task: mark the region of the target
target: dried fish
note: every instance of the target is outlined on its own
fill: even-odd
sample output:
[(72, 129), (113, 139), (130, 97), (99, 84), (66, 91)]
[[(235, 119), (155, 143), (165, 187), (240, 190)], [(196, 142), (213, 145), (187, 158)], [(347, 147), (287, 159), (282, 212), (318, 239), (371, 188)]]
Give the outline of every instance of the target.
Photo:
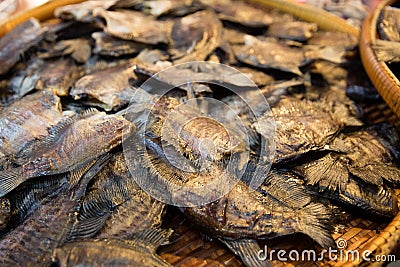
[(240, 1), (211, 1), (211, 7), (218, 13), (221, 20), (228, 21), (240, 24), (246, 27), (255, 28), (264, 28), (272, 23), (272, 19), (267, 13), (262, 10), (255, 7), (249, 5), (244, 2)]
[[(47, 265), (51, 265), (51, 256), (54, 249), (65, 242), (70, 230), (76, 219), (76, 210), (79, 206), (79, 202), (84, 193), (84, 189), (99, 169), (97, 162), (84, 175), (82, 181), (77, 188), (73, 191), (68, 190), (68, 183), (64, 184), (58, 189), (59, 193), (55, 193), (49, 196), (43, 201), (40, 209), (33, 213), (22, 223), (0, 240), (1, 255), (0, 264), (4, 266), (12, 266), (25, 265), (28, 258), (29, 260), (29, 265), (36, 266)], [(102, 160), (100, 160), (100, 165), (102, 164)]]
[[(275, 119), (276, 131), (275, 143), (276, 147), (274, 163), (284, 163), (289, 162), (300, 157), (306, 153), (312, 151), (316, 151), (325, 150), (327, 145), (332, 141), (342, 128), (342, 124), (336, 119), (330, 111), (325, 109), (324, 103), (298, 100), (292, 97), (286, 97), (281, 100), (276, 107), (272, 107), (272, 113), (267, 113), (263, 116), (268, 117), (272, 116)], [(261, 135), (260, 127), (263, 127), (265, 132), (271, 126), (258, 123), (253, 125)]]
[(12, 76), (8, 84), (8, 86), (15, 94), (18, 98), (22, 97), (30, 92), (36, 88), (36, 85), (40, 78), (39, 73), (40, 69), (44, 68), (45, 62), (41, 59), (35, 58), (28, 61), (26, 68), (21, 69)]
[(29, 259), (31, 265), (41, 265), (46, 264), (50, 265), (51, 261), (51, 255), (52, 251), (58, 244), (62, 240), (68, 226), (70, 218), (70, 212), (73, 212), (76, 205), (75, 201), (71, 201), (69, 196), (66, 191), (66, 184), (60, 194), (53, 198), (49, 198), (43, 204), (41, 209), (31, 215), (22, 223), (0, 240), (1, 255), (0, 264), (4, 266), (16, 266), (26, 264), (26, 260)]
[(31, 47), (35, 45), (43, 38), (46, 28), (41, 27), (37, 19), (31, 18), (25, 22), (19, 25), (12, 30), (6, 35), (0, 39), (0, 75), (6, 74), (19, 60), (21, 55), (22, 55)]
[(101, 107), (107, 111), (118, 108), (123, 105), (128, 103), (130, 100), (123, 99), (119, 96), (129, 85), (129, 79), (134, 76), (132, 68), (128, 68), (126, 67), (116, 67), (92, 73), (81, 78), (77, 81), (72, 89), (71, 88), (70, 94), (75, 100), (84, 99), (84, 102), (88, 105)]
[(199, 10), (203, 8), (203, 5), (199, 1), (195, 0), (150, 0), (148, 1), (143, 1), (141, 4), (144, 13), (150, 14), (154, 16), (170, 15), (177, 16), (184, 16), (188, 14)]
[(309, 23), (300, 21), (292, 21), (294, 22), (273, 23), (269, 25), (267, 34), (273, 37), (293, 40), (302, 42), (307, 40), (311, 38), (317, 30), (317, 25), (313, 23)]
[(63, 188), (63, 185), (68, 183), (68, 178), (66, 174), (63, 174), (55, 176), (41, 177), (33, 181), (28, 181), (22, 184), (5, 197), (2, 197), (0, 201), (3, 205), (1, 205), (0, 218), (0, 237), (23, 221), (31, 213), (40, 208), (42, 201), (48, 197), (55, 197), (59, 192), (60, 188)]
[(380, 39), (376, 40), (372, 46), (376, 55), (378, 60), (380, 61), (384, 61), (388, 63), (391, 63), (400, 62), (400, 42), (396, 41), (391, 41), (379, 40)]
[(105, 153), (122, 142), (122, 136), (129, 134), (135, 127), (121, 116), (113, 115), (107, 115), (104, 113), (91, 110), (83, 114), (62, 121), (51, 129), (51, 134), (41, 141), (35, 144), (24, 152), (27, 155), (20, 155), (21, 166), (0, 173), (0, 197), (4, 195), (26, 180), (31, 178), (45, 175), (49, 175), (73, 171), (79, 172), (80, 169), (99, 156)]
[(222, 24), (216, 15), (213, 11), (206, 10), (204, 11), (200, 11), (177, 20), (173, 25), (171, 33), (172, 47), (169, 51), (175, 64), (192, 61), (203, 61), (219, 46), (222, 40)]
[(94, 16), (103, 18), (107, 24), (104, 27), (104, 32), (106, 33), (122, 39), (130, 40), (153, 45), (160, 43), (168, 43), (168, 37), (171, 27), (169, 22), (157, 21), (152, 16), (147, 16), (140, 12), (124, 10), (118, 11), (108, 11), (98, 8), (93, 11)]
[(245, 46), (234, 46), (233, 48), (239, 61), (257, 67), (266, 69), (272, 68), (302, 76), (303, 74), (298, 67), (303, 66), (309, 62), (300, 48), (296, 48), (290, 47), (272, 40), (261, 40), (253, 36), (247, 35), (245, 37)]
[(120, 57), (118, 56), (133, 54), (138, 53), (146, 48), (147, 46), (141, 43), (133, 42), (135, 41), (124, 40), (117, 38), (111, 36), (103, 32), (94, 32), (91, 37), (96, 41), (96, 46), (93, 52), (102, 55)]
[(396, 42), (400, 42), (400, 22), (399, 18), (400, 12), (399, 8), (392, 7), (388, 6), (384, 7), (378, 19), (377, 27), (381, 38), (384, 40)]
[[(301, 232), (306, 234), (325, 247), (333, 244), (333, 240), (329, 233), (329, 223), (330, 213), (322, 204), (312, 202), (309, 194), (300, 186), (292, 182), (283, 181), (280, 173), (272, 172), (267, 177), (260, 190), (250, 192), (245, 184), (240, 181), (233, 187), (231, 191), (218, 200), (206, 205), (197, 207), (185, 208), (184, 212), (187, 216), (198, 224), (207, 232), (219, 238), (245, 262), (247, 266), (261, 266), (257, 256), (259, 248), (255, 240), (270, 238)], [(187, 183), (200, 184), (205, 184), (204, 179), (195, 179)], [(253, 176), (249, 171), (248, 175)]]
[[(160, 226), (164, 214), (165, 204), (156, 200), (149, 195), (138, 186), (135, 181), (139, 179), (146, 179), (150, 176), (149, 169), (145, 168), (139, 163), (141, 160), (136, 159), (136, 163), (129, 163), (130, 169), (126, 165), (123, 152), (118, 152), (111, 160), (93, 179), (93, 184), (89, 187), (86, 195), (83, 199), (78, 217), (78, 221), (72, 230), (68, 239), (73, 240), (85, 237), (125, 239), (129, 239), (136, 233), (152, 228)], [(134, 177), (130, 174), (133, 173)]]
[(61, 58), (54, 61), (47, 61), (43, 66), (38, 72), (39, 79), (37, 82), (36, 87), (37, 89), (48, 90), (59, 96), (67, 96), (71, 87), (83, 74), (81, 68), (75, 64), (75, 62), (70, 58)]
[[(60, 99), (50, 92), (42, 91), (24, 97), (2, 110), (0, 114), (0, 153), (11, 160), (30, 143), (49, 135), (48, 129), (56, 124), (62, 119)], [(4, 164), (5, 158), (0, 158), (0, 164)]]
[(39, 58), (47, 58), (63, 56), (67, 55), (71, 55), (73, 59), (79, 63), (85, 63), (89, 58), (91, 54), (91, 49), (90, 40), (82, 38), (78, 38), (74, 39), (64, 40), (60, 41), (50, 48), (48, 51), (39, 53)]
[(106, 0), (100, 1), (92, 0), (90, 1), (86, 1), (82, 3), (67, 5), (58, 8), (54, 11), (54, 15), (65, 20), (73, 20), (85, 22), (94, 22), (93, 10), (97, 8), (102, 8), (107, 9), (114, 5), (119, 0)]
[(167, 230), (148, 230), (137, 234), (129, 240), (119, 240), (109, 239), (84, 241), (68, 243), (61, 247), (55, 249), (53, 255), (53, 262), (57, 262), (61, 267), (72, 266), (97, 266), (101, 265), (108, 266), (136, 266), (140, 265), (152, 267), (170, 267), (172, 266), (156, 254), (156, 249), (166, 241), (172, 232)]
[[(333, 142), (330, 146), (339, 151), (329, 153), (323, 157), (312, 162), (306, 163), (296, 168), (305, 178), (308, 184), (315, 185), (317, 184), (322, 190), (326, 188), (333, 191), (337, 189), (341, 192), (344, 190), (352, 175), (357, 177), (368, 183), (382, 186), (384, 180), (391, 182), (398, 183), (400, 179), (400, 169), (395, 165), (391, 150), (395, 148), (390, 146), (387, 141), (381, 138), (374, 128), (369, 128), (351, 133), (341, 133)], [(393, 135), (394, 133), (393, 129), (387, 129), (387, 133)], [(399, 151), (395, 151), (397, 156)]]

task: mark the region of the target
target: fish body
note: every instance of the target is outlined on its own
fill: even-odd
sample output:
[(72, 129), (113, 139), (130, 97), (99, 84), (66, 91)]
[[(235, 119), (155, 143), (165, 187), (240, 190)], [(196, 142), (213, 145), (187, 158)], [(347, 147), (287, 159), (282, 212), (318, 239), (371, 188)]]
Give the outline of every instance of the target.
[(173, 25), (171, 33), (172, 45), (170, 52), (173, 56), (173, 59), (175, 64), (193, 61), (203, 61), (221, 44), (223, 31), (222, 24), (215, 13), (209, 10), (200, 11), (177, 20)]
[(58, 263), (61, 267), (74, 266), (127, 266), (170, 267), (171, 265), (154, 253), (156, 248), (164, 242), (171, 232), (165, 231), (153, 231), (149, 230), (138, 234), (130, 240), (100, 239), (67, 243), (63, 246), (56, 249), (53, 254), (53, 261)]
[(0, 75), (6, 74), (19, 60), (21, 55), (27, 51), (31, 47), (38, 43), (41, 39), (46, 30), (45, 28), (42, 28), (37, 19), (31, 18), (24, 22), (13, 29), (0, 39), (0, 59), (1, 63), (0, 70)]
[(78, 168), (89, 162), (108, 151), (122, 142), (122, 136), (130, 133), (134, 126), (120, 116), (114, 115), (106, 115), (104, 112), (90, 111), (85, 113), (60, 122), (57, 126), (53, 127), (52, 133), (44, 140), (32, 147), (21, 167), (9, 170), (0, 174), (1, 178), (1, 195), (3, 195), (11, 190), (24, 181), (31, 178), (45, 175), (49, 175), (67, 172)]
[(108, 11), (101, 8), (98, 8), (93, 11), (93, 15), (102, 18), (107, 22), (104, 28), (104, 32), (116, 37), (127, 40), (132, 40), (143, 43), (153, 45), (161, 43), (168, 43), (168, 35), (171, 27), (169, 23), (155, 20), (153, 16), (147, 16), (140, 12), (127, 10), (121, 11)]
[[(48, 130), (62, 119), (61, 108), (60, 98), (49, 92), (41, 91), (26, 96), (21, 99), (14, 102), (2, 110), (0, 114), (0, 153), (9, 158), (14, 158), (23, 148), (37, 139), (41, 139), (49, 134)], [(0, 164), (4, 163), (4, 158), (0, 159)]]
[(86, 103), (92, 105), (101, 107), (108, 111), (119, 107), (124, 104), (128, 104), (126, 100), (122, 99), (118, 96), (125, 88), (129, 87), (129, 79), (134, 76), (132, 68), (122, 67), (116, 67), (92, 73), (84, 76), (77, 81), (69, 93), (75, 100), (79, 100), (81, 98), (87, 98)]

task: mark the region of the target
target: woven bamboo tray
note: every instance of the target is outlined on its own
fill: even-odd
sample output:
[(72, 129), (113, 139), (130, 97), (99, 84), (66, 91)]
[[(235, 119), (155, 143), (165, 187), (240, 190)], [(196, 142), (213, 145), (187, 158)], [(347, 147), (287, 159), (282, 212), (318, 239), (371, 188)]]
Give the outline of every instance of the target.
[[(162, 257), (175, 266), (185, 267), (194, 266), (226, 266), (231, 267), (244, 266), (240, 259), (231, 252), (217, 240), (211, 240), (200, 233), (192, 222), (187, 221), (176, 208), (170, 207), (165, 223), (165, 227), (170, 227), (175, 230), (170, 243), (157, 250)], [(374, 222), (363, 218), (350, 216), (341, 222), (343, 226), (332, 235), (336, 241), (342, 240), (346, 241), (346, 247), (341, 251), (354, 250), (361, 252), (368, 250), (374, 255), (393, 255), (400, 260), (400, 213), (390, 222)], [(53, 11), (58, 6), (80, 2), (83, 0), (59, 0), (50, 2), (29, 11), (25, 11), (14, 16), (0, 26), (0, 37), (31, 16), (44, 20), (52, 17)], [(301, 235), (295, 235), (288, 237), (272, 240), (264, 243), (260, 242), (261, 247), (267, 245), (269, 249), (300, 250), (304, 249), (321, 251), (320, 247), (308, 237)], [(400, 134), (400, 122), (396, 116), (385, 103), (382, 101), (369, 106), (364, 106), (364, 110), (370, 122), (376, 123), (385, 121), (395, 126)], [(316, 262), (309, 261), (305, 262), (283, 262), (276, 259), (271, 262), (273, 266), (381, 266), (384, 262), (363, 262), (359, 260), (345, 262), (324, 260)], [(400, 203), (400, 189), (395, 191)]]

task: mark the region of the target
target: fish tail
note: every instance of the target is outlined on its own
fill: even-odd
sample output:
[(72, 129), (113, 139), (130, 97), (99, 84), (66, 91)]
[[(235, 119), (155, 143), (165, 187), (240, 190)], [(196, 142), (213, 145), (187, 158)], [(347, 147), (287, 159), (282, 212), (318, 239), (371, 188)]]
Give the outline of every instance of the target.
[(2, 197), (13, 190), (14, 189), (20, 184), (26, 180), (22, 173), (22, 169), (20, 168), (13, 168), (15, 169), (11, 169), (0, 172), (0, 197)]
[(331, 212), (323, 205), (319, 203), (310, 203), (299, 211), (299, 223), (300, 231), (314, 239), (318, 243), (323, 247), (335, 247), (335, 242), (330, 234), (332, 227), (329, 222), (329, 218), (331, 218)]

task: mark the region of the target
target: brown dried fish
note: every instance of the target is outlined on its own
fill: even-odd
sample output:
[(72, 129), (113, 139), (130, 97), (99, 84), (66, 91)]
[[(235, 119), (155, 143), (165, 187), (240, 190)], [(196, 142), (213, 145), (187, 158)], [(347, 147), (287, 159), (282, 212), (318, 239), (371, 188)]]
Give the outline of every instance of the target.
[(129, 164), (130, 170), (126, 164), (123, 152), (118, 152), (111, 160), (93, 179), (93, 184), (88, 188), (86, 196), (82, 200), (77, 223), (72, 230), (68, 239), (71, 240), (90, 237), (103, 238), (129, 239), (136, 233), (152, 228), (160, 226), (164, 214), (165, 204), (158, 201), (153, 198), (140, 188), (136, 183), (137, 180), (146, 179), (151, 175), (149, 169), (144, 168), (140, 163), (142, 159), (137, 159)]
[(92, 106), (98, 106), (108, 111), (119, 108), (121, 106), (128, 103), (129, 101), (118, 96), (129, 86), (129, 79), (134, 77), (133, 70), (134, 69), (125, 67), (116, 67), (92, 73), (83, 77), (78, 80), (70, 91), (70, 95), (76, 100), (83, 98), (85, 103)]
[(313, 23), (309, 23), (300, 21), (294, 21), (292, 22), (281, 22), (273, 23), (269, 25), (267, 34), (273, 37), (293, 40), (302, 42), (307, 40), (311, 38), (317, 30), (317, 25)]
[[(276, 107), (273, 107), (271, 113), (267, 113), (263, 116), (269, 117), (274, 116), (276, 131), (275, 143), (276, 149), (274, 163), (283, 163), (291, 161), (300, 157), (304, 154), (311, 151), (325, 150), (327, 145), (332, 141), (339, 132), (343, 126), (325, 106), (323, 102), (315, 102), (298, 100), (292, 97), (286, 97), (281, 100)], [(260, 134), (260, 127), (263, 127), (264, 132), (272, 126), (268, 125), (263, 125), (261, 120), (253, 125)]]
[(190, 13), (192, 13), (203, 8), (203, 5), (199, 1), (195, 0), (150, 0), (148, 1), (143, 1), (141, 4), (144, 13), (150, 14), (154, 16), (170, 15), (177, 16), (184, 16)]
[(255, 28), (264, 28), (272, 23), (272, 18), (265, 12), (261, 9), (251, 6), (244, 2), (240, 1), (220, 1), (211, 1), (210, 5), (218, 14), (220, 19), (240, 24), (246, 27)]
[(74, 266), (134, 266), (163, 267), (170, 267), (172, 266), (156, 254), (156, 249), (166, 241), (172, 232), (167, 230), (148, 230), (135, 235), (129, 240), (100, 239), (88, 241), (84, 241), (68, 243), (61, 247), (55, 249), (53, 255), (53, 262), (57, 262), (61, 267)]
[(113, 11), (109, 11), (99, 8), (98, 8), (93, 11), (93, 15), (105, 19), (104, 32), (106, 33), (122, 39), (131, 40), (147, 44), (151, 44), (154, 45), (160, 43), (169, 43), (168, 35), (170, 34), (171, 28), (169, 21), (157, 21), (151, 16), (147, 16), (140, 12), (127, 10)]
[(377, 27), (381, 38), (384, 40), (396, 42), (400, 42), (400, 22), (399, 15), (400, 17), (400, 12), (399, 8), (397, 8), (389, 6), (385, 6), (382, 11), (378, 19)]
[(0, 154), (5, 155), (0, 160), (0, 164), (5, 164), (5, 157), (12, 159), (22, 150), (30, 143), (49, 135), (48, 130), (62, 119), (60, 99), (50, 92), (42, 91), (24, 97), (2, 110), (0, 114)]
[(1, 257), (0, 262), (1, 266), (11, 266), (26, 265), (28, 258), (30, 266), (50, 265), (51, 261), (51, 253), (58, 243), (63, 240), (69, 224), (70, 216), (77, 204), (75, 201), (71, 201), (66, 189), (67, 185), (64, 185), (63, 190), (54, 198), (48, 198), (39, 211), (35, 212), (22, 223), (0, 240), (0, 253)]
[(28, 181), (20, 185), (8, 195), (1, 198), (0, 203), (2, 203), (0, 213), (0, 236), (2, 236), (20, 223), (35, 210), (41, 207), (41, 203), (47, 196), (53, 197), (58, 194), (63, 185), (68, 183), (68, 178), (66, 174), (60, 174), (62, 175), (41, 177), (32, 181)]
[(94, 159), (105, 153), (122, 142), (122, 136), (128, 134), (135, 129), (131, 123), (117, 115), (107, 115), (103, 112), (97, 112), (91, 110), (81, 115), (78, 115), (62, 121), (51, 129), (51, 134), (25, 151), (26, 155), (22, 155), (19, 159), (21, 166), (0, 173), (0, 196), (3, 196), (28, 179), (39, 176), (57, 174), (75, 170), (77, 173)]
[(67, 96), (71, 87), (83, 74), (82, 69), (74, 62), (72, 58), (62, 58), (52, 61), (46, 61), (42, 68), (38, 71), (37, 75), (39, 76), (36, 86), (37, 89), (44, 90), (48, 90), (59, 96)]
[[(184, 212), (187, 216), (198, 224), (207, 232), (217, 237), (222, 241), (249, 266), (265, 266), (266, 262), (261, 262), (257, 257), (259, 249), (256, 239), (265, 239), (302, 232), (308, 235), (324, 247), (333, 245), (333, 240), (329, 233), (329, 222), (330, 213), (321, 203), (313, 203), (310, 196), (304, 188), (292, 182), (284, 181), (281, 177), (282, 173), (271, 172), (259, 190), (250, 192), (247, 186), (241, 180), (223, 197), (209, 204), (197, 207), (185, 208)], [(205, 185), (204, 176), (199, 179), (190, 180), (186, 185)], [(249, 173), (250, 179), (253, 174)]]
[(102, 55), (120, 57), (118, 56), (133, 54), (138, 53), (146, 48), (147, 46), (141, 43), (133, 42), (135, 41), (124, 40), (117, 38), (111, 36), (103, 32), (94, 32), (91, 37), (96, 41), (96, 46), (94, 49), (94, 53)]
[(80, 63), (85, 63), (89, 58), (91, 54), (91, 49), (90, 40), (83, 38), (79, 38), (75, 39), (72, 39), (59, 41), (48, 50), (44, 52), (39, 53), (38, 58), (47, 58), (63, 56), (67, 55), (71, 55), (73, 59)]
[(309, 62), (300, 48), (294, 48), (277, 42), (273, 40), (261, 40), (253, 36), (247, 35), (245, 37), (245, 46), (234, 46), (233, 48), (239, 61), (257, 67), (266, 69), (270, 68), (292, 73), (301, 76), (303, 75), (299, 68)]
[(59, 7), (54, 11), (54, 15), (65, 20), (73, 20), (85, 22), (94, 22), (93, 10), (96, 8), (100, 8), (107, 9), (114, 5), (119, 0), (104, 0), (100, 1), (94, 0), (89, 0), (82, 3), (67, 5)]
[[(333, 191), (337, 189), (341, 192), (343, 192), (352, 175), (357, 177), (363, 180), (367, 183), (371, 183), (377, 185), (382, 186), (384, 180), (394, 183), (399, 183), (400, 179), (400, 170), (395, 163), (390, 148), (394, 149), (388, 142), (381, 138), (374, 128), (369, 128), (351, 133), (341, 133), (333, 142), (330, 146), (340, 152), (332, 152), (312, 162), (306, 163), (296, 168), (305, 178), (308, 184), (314, 185), (318, 184), (321, 189), (326, 188)], [(395, 134), (393, 129), (386, 128), (387, 134), (391, 135)], [(395, 151), (398, 156), (399, 151)]]
[(40, 41), (44, 34), (46, 30), (46, 28), (41, 27), (37, 19), (31, 18), (26, 21), (13, 29), (10, 32), (0, 39), (0, 75), (6, 74), (19, 60), (21, 55), (27, 51), (31, 47), (35, 45)]
[(171, 31), (172, 47), (169, 51), (175, 64), (191, 61), (203, 61), (221, 44), (222, 38), (222, 24), (214, 12), (209, 10), (200, 11), (177, 20), (174, 23)]

